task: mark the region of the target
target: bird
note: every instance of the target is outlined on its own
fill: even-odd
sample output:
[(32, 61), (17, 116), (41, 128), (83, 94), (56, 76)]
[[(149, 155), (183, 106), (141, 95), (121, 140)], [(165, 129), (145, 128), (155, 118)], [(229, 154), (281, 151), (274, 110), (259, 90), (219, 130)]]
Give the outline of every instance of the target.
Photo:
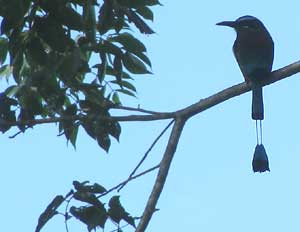
[(252, 93), (252, 120), (264, 120), (263, 94), (261, 84), (262, 81), (269, 77), (272, 69), (274, 54), (274, 43), (270, 34), (262, 22), (255, 17), (248, 15), (237, 18), (235, 21), (224, 21), (216, 24), (218, 25), (231, 27), (235, 29), (237, 36), (233, 46), (234, 55), (244, 77), (246, 82), (251, 83)]
[[(248, 15), (240, 17), (234, 21), (225, 21), (217, 23), (217, 25), (231, 27), (236, 31), (236, 38), (233, 45), (233, 53), (246, 82), (251, 86), (252, 92), (252, 119), (256, 121), (256, 126), (257, 144), (262, 144), (262, 129), (261, 122), (264, 118), (264, 114), (263, 91), (262, 82), (270, 76), (272, 69), (274, 57), (274, 43), (270, 34), (262, 22), (258, 18)], [(264, 162), (266, 165), (259, 165), (258, 169), (254, 159), (253, 169), (255, 173), (256, 171), (263, 172), (269, 169), (268, 162)], [(261, 140), (260, 143), (258, 137), (257, 121), (260, 121), (260, 136)]]

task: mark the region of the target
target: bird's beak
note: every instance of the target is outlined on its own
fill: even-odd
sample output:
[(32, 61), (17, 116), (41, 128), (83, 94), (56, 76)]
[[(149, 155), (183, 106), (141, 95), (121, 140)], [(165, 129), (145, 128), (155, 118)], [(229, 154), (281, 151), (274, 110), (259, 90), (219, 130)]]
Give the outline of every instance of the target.
[(220, 22), (215, 25), (223, 26), (227, 26), (230, 27), (235, 28), (236, 24), (236, 22), (234, 21), (222, 21), (224, 22)]

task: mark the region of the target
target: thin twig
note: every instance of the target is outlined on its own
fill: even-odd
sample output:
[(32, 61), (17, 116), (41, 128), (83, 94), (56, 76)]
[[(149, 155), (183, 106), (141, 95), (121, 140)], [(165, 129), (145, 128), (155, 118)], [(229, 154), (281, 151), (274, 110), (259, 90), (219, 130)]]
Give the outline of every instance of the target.
[(115, 186), (103, 193), (99, 196), (97, 197), (99, 198), (105, 195), (106, 195), (111, 192), (117, 189), (126, 182), (133, 180), (150, 172), (151, 172), (160, 167), (159, 163), (158, 165), (157, 165), (142, 172), (134, 176), (132, 176), (130, 180), (126, 180), (122, 182)]
[(20, 130), (21, 131), (19, 131), (13, 135), (9, 136), (10, 139), (12, 139), (19, 135), (20, 134), (24, 132)]
[[(130, 111), (134, 111), (144, 113), (156, 115), (154, 114), (161, 114), (162, 112), (151, 111), (149, 110), (143, 109), (138, 107), (138, 108), (131, 107), (118, 105), (114, 105), (110, 108), (117, 109), (118, 109)], [(165, 111), (164, 113), (166, 113)]]
[(126, 181), (119, 187), (117, 191), (119, 192), (128, 182), (136, 172), (138, 169), (142, 164), (147, 157), (150, 152), (152, 149), (162, 136), (167, 130), (174, 122), (174, 120), (172, 120), (163, 130), (157, 137), (146, 152), (145, 153), (144, 155), (138, 164), (129, 176), (127, 180), (128, 181)]

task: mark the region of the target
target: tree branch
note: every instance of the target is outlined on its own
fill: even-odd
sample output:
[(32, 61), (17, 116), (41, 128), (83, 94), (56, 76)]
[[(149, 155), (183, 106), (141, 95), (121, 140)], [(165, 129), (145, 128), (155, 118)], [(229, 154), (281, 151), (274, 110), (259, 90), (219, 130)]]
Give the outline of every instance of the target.
[[(243, 93), (247, 92), (251, 90), (250, 85), (244, 82), (226, 89), (215, 94), (181, 110), (174, 112), (176, 119), (168, 142), (167, 147), (162, 159), (157, 177), (151, 193), (139, 224), (135, 232), (144, 232), (155, 210), (156, 205), (160, 195), (163, 189), (173, 157), (175, 153), (178, 142), (185, 123), (188, 119), (197, 114), (211, 107)], [(300, 72), (300, 62), (296, 62), (292, 64), (280, 69), (275, 71), (271, 74), (270, 78), (263, 82), (262, 85), (265, 86)]]
[(110, 108), (117, 109), (118, 109), (130, 111), (134, 111), (148, 114), (160, 114), (163, 112), (157, 112), (144, 109), (143, 109), (139, 107), (137, 108), (125, 106), (119, 105), (114, 105)]
[(157, 137), (146, 152), (145, 153), (144, 155), (138, 164), (131, 173), (128, 178), (128, 181), (123, 184), (118, 188), (118, 192), (123, 188), (136, 172), (138, 169), (142, 164), (144, 162), (148, 155), (150, 153), (152, 149), (159, 140), (167, 130), (174, 122), (174, 120), (172, 120), (163, 130)]
[(137, 178), (146, 174), (155, 170), (155, 169), (159, 168), (160, 165), (159, 164), (142, 172), (138, 174), (131, 177), (129, 178), (131, 179), (126, 179), (126, 180), (113, 187), (100, 195), (98, 198), (99, 198), (106, 195), (111, 192), (117, 189), (125, 183), (129, 183), (128, 182)]
[[(171, 112), (158, 112), (141, 109), (137, 108), (127, 107), (118, 107), (121, 109), (140, 112), (148, 114), (146, 115), (134, 115), (120, 116), (102, 117), (101, 120), (110, 120), (122, 122), (137, 121), (152, 121), (157, 120), (170, 119), (178, 117), (178, 116), (191, 117), (197, 114), (225, 101), (229, 99), (247, 92), (251, 89), (247, 83), (243, 82), (223, 90), (206, 98), (202, 99), (198, 102), (182, 109), (177, 111)], [(75, 121), (84, 119), (84, 115), (75, 115), (77, 116), (65, 117), (56, 117), (23, 121), (9, 122), (2, 120), (1, 119), (0, 124), (13, 126), (26, 125), (34, 125), (41, 124), (56, 123), (65, 120), (70, 120)], [(286, 78), (299, 72), (300, 72), (300, 60), (294, 63), (272, 72), (272, 73), (268, 79), (262, 83), (265, 86)]]
[[(238, 84), (223, 90), (200, 101), (181, 110), (177, 111), (177, 115), (183, 115), (186, 117), (190, 117), (201, 112), (206, 110), (212, 107), (229, 99), (247, 92), (251, 90), (251, 87), (245, 82)], [(272, 72), (269, 78), (262, 82), (263, 87), (271, 84), (300, 72), (300, 61), (294, 63)]]
[(156, 180), (144, 211), (141, 219), (137, 227), (136, 232), (144, 232), (152, 216), (155, 211), (156, 204), (158, 200), (164, 186), (169, 169), (179, 141), (180, 136), (184, 126), (186, 120), (181, 118), (176, 118), (175, 123), (172, 130), (164, 155), (160, 163), (159, 171), (157, 175)]

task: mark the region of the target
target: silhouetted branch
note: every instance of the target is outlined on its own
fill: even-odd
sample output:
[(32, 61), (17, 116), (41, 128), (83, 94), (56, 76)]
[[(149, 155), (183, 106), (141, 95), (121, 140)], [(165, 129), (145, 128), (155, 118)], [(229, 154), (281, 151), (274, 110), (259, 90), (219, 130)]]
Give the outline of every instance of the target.
[(162, 136), (167, 130), (174, 122), (174, 120), (172, 120), (163, 130), (157, 137), (146, 152), (138, 164), (134, 169), (130, 175), (129, 174), (128, 181), (126, 181), (119, 187), (118, 191), (120, 191), (128, 182), (136, 172), (137, 170), (141, 165), (147, 157), (150, 152), (152, 149)]
[[(171, 112), (159, 112), (151, 111), (137, 108), (121, 106), (120, 105), (119, 109), (142, 112), (143, 113), (147, 113), (147, 115), (132, 115), (122, 116), (100, 117), (103, 120), (110, 120), (122, 122), (137, 121), (150, 121), (168, 119), (179, 117), (191, 117), (195, 115), (227, 100), (234, 97), (250, 91), (250, 87), (247, 83), (243, 82), (223, 90), (206, 98), (202, 99), (198, 102), (182, 109), (177, 111)], [(13, 126), (28, 125), (46, 124), (51, 123), (56, 123), (65, 120), (69, 120), (73, 121), (85, 119), (85, 116), (81, 115), (74, 115), (76, 116), (64, 117), (56, 117), (41, 119), (30, 120), (13, 122), (9, 122), (1, 120), (0, 124)], [(300, 72), (300, 61), (294, 63), (272, 72), (272, 74), (262, 85), (268, 85), (283, 79)]]
[(128, 181), (128, 179), (122, 182), (108, 190), (100, 195), (99, 198), (117, 189), (121, 186), (126, 182), (127, 183), (132, 180), (133, 180), (150, 172), (151, 172), (160, 167), (159, 163), (158, 165), (157, 165), (142, 172), (134, 176), (132, 176)]
[[(144, 232), (147, 226), (150, 221), (153, 214), (158, 200), (163, 188), (171, 163), (173, 157), (177, 147), (182, 130), (186, 121), (193, 116), (211, 107), (227, 100), (235, 96), (237, 96), (250, 90), (250, 86), (245, 83), (240, 84), (236, 85), (219, 92), (207, 98), (201, 100), (197, 103), (176, 112), (175, 113), (177, 116), (173, 129), (168, 142), (167, 147), (162, 160), (160, 164), (160, 168), (154, 185), (141, 219), (135, 232)], [(300, 62), (296, 62), (281, 69), (274, 71), (268, 80), (262, 83), (262, 85), (268, 85), (275, 82), (300, 72)]]
[(156, 180), (146, 206), (141, 219), (137, 227), (136, 232), (144, 232), (152, 216), (155, 211), (156, 204), (158, 200), (164, 186), (169, 169), (178, 144), (181, 133), (185, 124), (186, 120), (181, 118), (176, 118), (175, 123), (172, 130), (165, 152), (161, 161), (159, 171), (157, 175)]

